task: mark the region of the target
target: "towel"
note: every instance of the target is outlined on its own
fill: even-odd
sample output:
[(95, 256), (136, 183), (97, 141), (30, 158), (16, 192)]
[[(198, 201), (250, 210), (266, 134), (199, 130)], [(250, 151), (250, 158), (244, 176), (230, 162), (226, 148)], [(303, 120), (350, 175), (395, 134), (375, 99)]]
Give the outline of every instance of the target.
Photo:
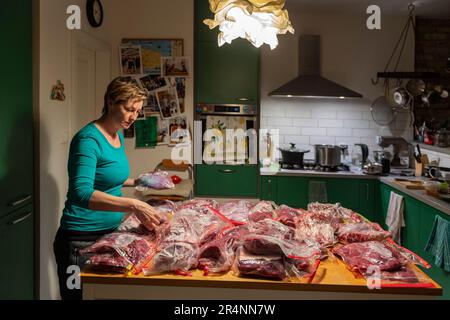
[(435, 265), (439, 267), (444, 269), (445, 271), (450, 272), (450, 222), (441, 217), (436, 215), (434, 224), (431, 232), (426, 246), (425, 251), (431, 254), (435, 259)]
[(317, 181), (311, 180), (313, 181), (309, 181), (309, 202), (312, 203), (310, 202), (328, 203), (326, 184), (326, 182), (324, 181)]
[(399, 244), (401, 244), (401, 228), (406, 226), (405, 225), (403, 214), (404, 207), (403, 204), (403, 197), (391, 191), (388, 210), (385, 222), (388, 227), (391, 234), (393, 240)]

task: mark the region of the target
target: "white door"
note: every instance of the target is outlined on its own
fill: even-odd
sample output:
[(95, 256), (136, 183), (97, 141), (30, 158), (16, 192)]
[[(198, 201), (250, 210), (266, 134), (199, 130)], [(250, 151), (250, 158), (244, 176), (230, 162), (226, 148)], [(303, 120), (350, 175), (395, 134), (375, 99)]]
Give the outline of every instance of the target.
[(111, 46), (81, 31), (72, 33), (72, 73), (70, 120), (70, 138), (80, 129), (87, 124), (100, 116), (103, 105), (103, 96), (110, 79)]

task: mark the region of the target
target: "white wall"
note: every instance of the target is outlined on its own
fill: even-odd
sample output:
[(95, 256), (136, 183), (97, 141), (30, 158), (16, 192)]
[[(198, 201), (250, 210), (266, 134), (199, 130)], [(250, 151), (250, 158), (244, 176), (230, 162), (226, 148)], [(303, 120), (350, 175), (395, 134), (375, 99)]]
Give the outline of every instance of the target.
[[(301, 6), (288, 7), (290, 19), (295, 29), (295, 35), (279, 35), (279, 47), (272, 51), (267, 47), (262, 48), (261, 69), (261, 102), (262, 128), (278, 128), (280, 132), (280, 145), (285, 146), (290, 142), (298, 143), (297, 147), (313, 149), (312, 145), (321, 143), (334, 144), (344, 143), (352, 146), (359, 142), (368, 144), (371, 155), (376, 147), (374, 135), (400, 135), (408, 139), (412, 139), (412, 131), (409, 127), (408, 114), (402, 114), (389, 126), (380, 126), (372, 120), (370, 109), (371, 102), (384, 92), (381, 83), (377, 86), (371, 85), (371, 78), (376, 76), (377, 72), (383, 70), (408, 16), (382, 16), (382, 30), (371, 31), (366, 28), (366, 15), (363, 10), (359, 15), (321, 11), (303, 10)], [(295, 98), (270, 98), (267, 94), (297, 76), (298, 70), (298, 38), (299, 34), (316, 34), (321, 36), (321, 68), (323, 76), (362, 94), (364, 98), (342, 100)], [(412, 71), (414, 63), (414, 37), (410, 33), (398, 70)], [(314, 152), (310, 152), (304, 158), (314, 158)]]
[[(67, 171), (68, 141), (63, 137), (69, 125), (71, 75), (70, 66), (71, 33), (81, 31), (71, 31), (66, 28), (66, 8), (73, 4), (79, 5), (83, 13), (81, 30), (110, 44), (113, 49), (111, 72), (113, 78), (119, 73), (117, 46), (122, 38), (129, 37), (160, 38), (184, 38), (184, 55), (193, 56), (193, 2), (189, 0), (158, 1), (154, 0), (111, 0), (102, 2), (105, 15), (103, 26), (95, 30), (89, 27), (85, 13), (85, 0), (40, 0), (39, 61), (40, 65), (39, 86), (39, 149), (40, 167), (39, 171), (40, 183), (40, 299), (59, 299), (59, 293), (52, 244), (59, 222), (67, 191)], [(154, 167), (161, 159), (170, 155), (171, 148), (159, 147), (147, 150), (134, 150), (134, 140), (126, 141), (126, 148), (133, 175)], [(50, 92), (57, 79), (65, 84), (67, 99), (63, 102), (50, 100)], [(186, 114), (192, 116), (192, 78), (187, 81), (186, 104)]]

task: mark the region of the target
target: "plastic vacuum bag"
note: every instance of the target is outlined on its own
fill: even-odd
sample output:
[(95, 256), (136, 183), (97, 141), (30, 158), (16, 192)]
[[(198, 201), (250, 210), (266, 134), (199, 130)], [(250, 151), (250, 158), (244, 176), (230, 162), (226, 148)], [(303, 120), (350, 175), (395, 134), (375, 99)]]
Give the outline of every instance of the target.
[(175, 188), (175, 186), (169, 175), (169, 173), (165, 171), (156, 170), (156, 171), (139, 175), (136, 181), (137, 186), (135, 188), (139, 191), (144, 191), (148, 189), (155, 189), (160, 190), (167, 189), (171, 189)]

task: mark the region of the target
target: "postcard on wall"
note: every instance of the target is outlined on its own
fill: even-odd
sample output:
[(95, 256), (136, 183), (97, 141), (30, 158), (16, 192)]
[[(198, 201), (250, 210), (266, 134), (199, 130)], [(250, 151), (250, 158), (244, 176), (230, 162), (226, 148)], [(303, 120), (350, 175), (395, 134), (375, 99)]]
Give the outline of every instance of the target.
[(143, 74), (161, 75), (161, 57), (172, 56), (183, 56), (183, 39), (123, 39), (121, 44), (140, 45), (142, 54)]
[(168, 122), (169, 132), (170, 138), (169, 145), (174, 145), (180, 143), (186, 142), (186, 138), (188, 138), (189, 134), (186, 116), (182, 116), (173, 118), (167, 120)]
[(190, 77), (190, 61), (189, 57), (181, 56), (182, 57), (173, 56), (168, 57), (161, 57), (161, 75), (167, 77)]
[(143, 107), (145, 119), (146, 118), (150, 117), (148, 116), (160, 115), (160, 112), (158, 102), (156, 96), (154, 92), (149, 92), (149, 94), (146, 101), (146, 105)]
[(142, 65), (141, 50), (140, 46), (119, 46), (120, 67), (121, 75), (124, 76), (129, 76), (142, 75), (143, 73)]
[(167, 86), (167, 79), (158, 75), (147, 75), (145, 76), (140, 78), (139, 80), (141, 84), (141, 86), (149, 92), (152, 91), (156, 90), (163, 87)]
[(165, 145), (169, 144), (169, 140), (170, 136), (169, 135), (169, 124), (168, 119), (162, 119), (160, 115), (159, 114), (157, 115), (152, 115), (153, 118), (154, 116), (157, 120), (157, 145)]
[(175, 117), (180, 115), (179, 100), (178, 102), (177, 92), (175, 87), (165, 87), (154, 91), (156, 95), (161, 115), (163, 119)]
[(186, 85), (186, 78), (182, 77), (169, 77), (171, 78), (166, 78), (171, 86), (176, 88), (180, 109), (180, 113), (184, 113), (185, 111), (185, 105)]

